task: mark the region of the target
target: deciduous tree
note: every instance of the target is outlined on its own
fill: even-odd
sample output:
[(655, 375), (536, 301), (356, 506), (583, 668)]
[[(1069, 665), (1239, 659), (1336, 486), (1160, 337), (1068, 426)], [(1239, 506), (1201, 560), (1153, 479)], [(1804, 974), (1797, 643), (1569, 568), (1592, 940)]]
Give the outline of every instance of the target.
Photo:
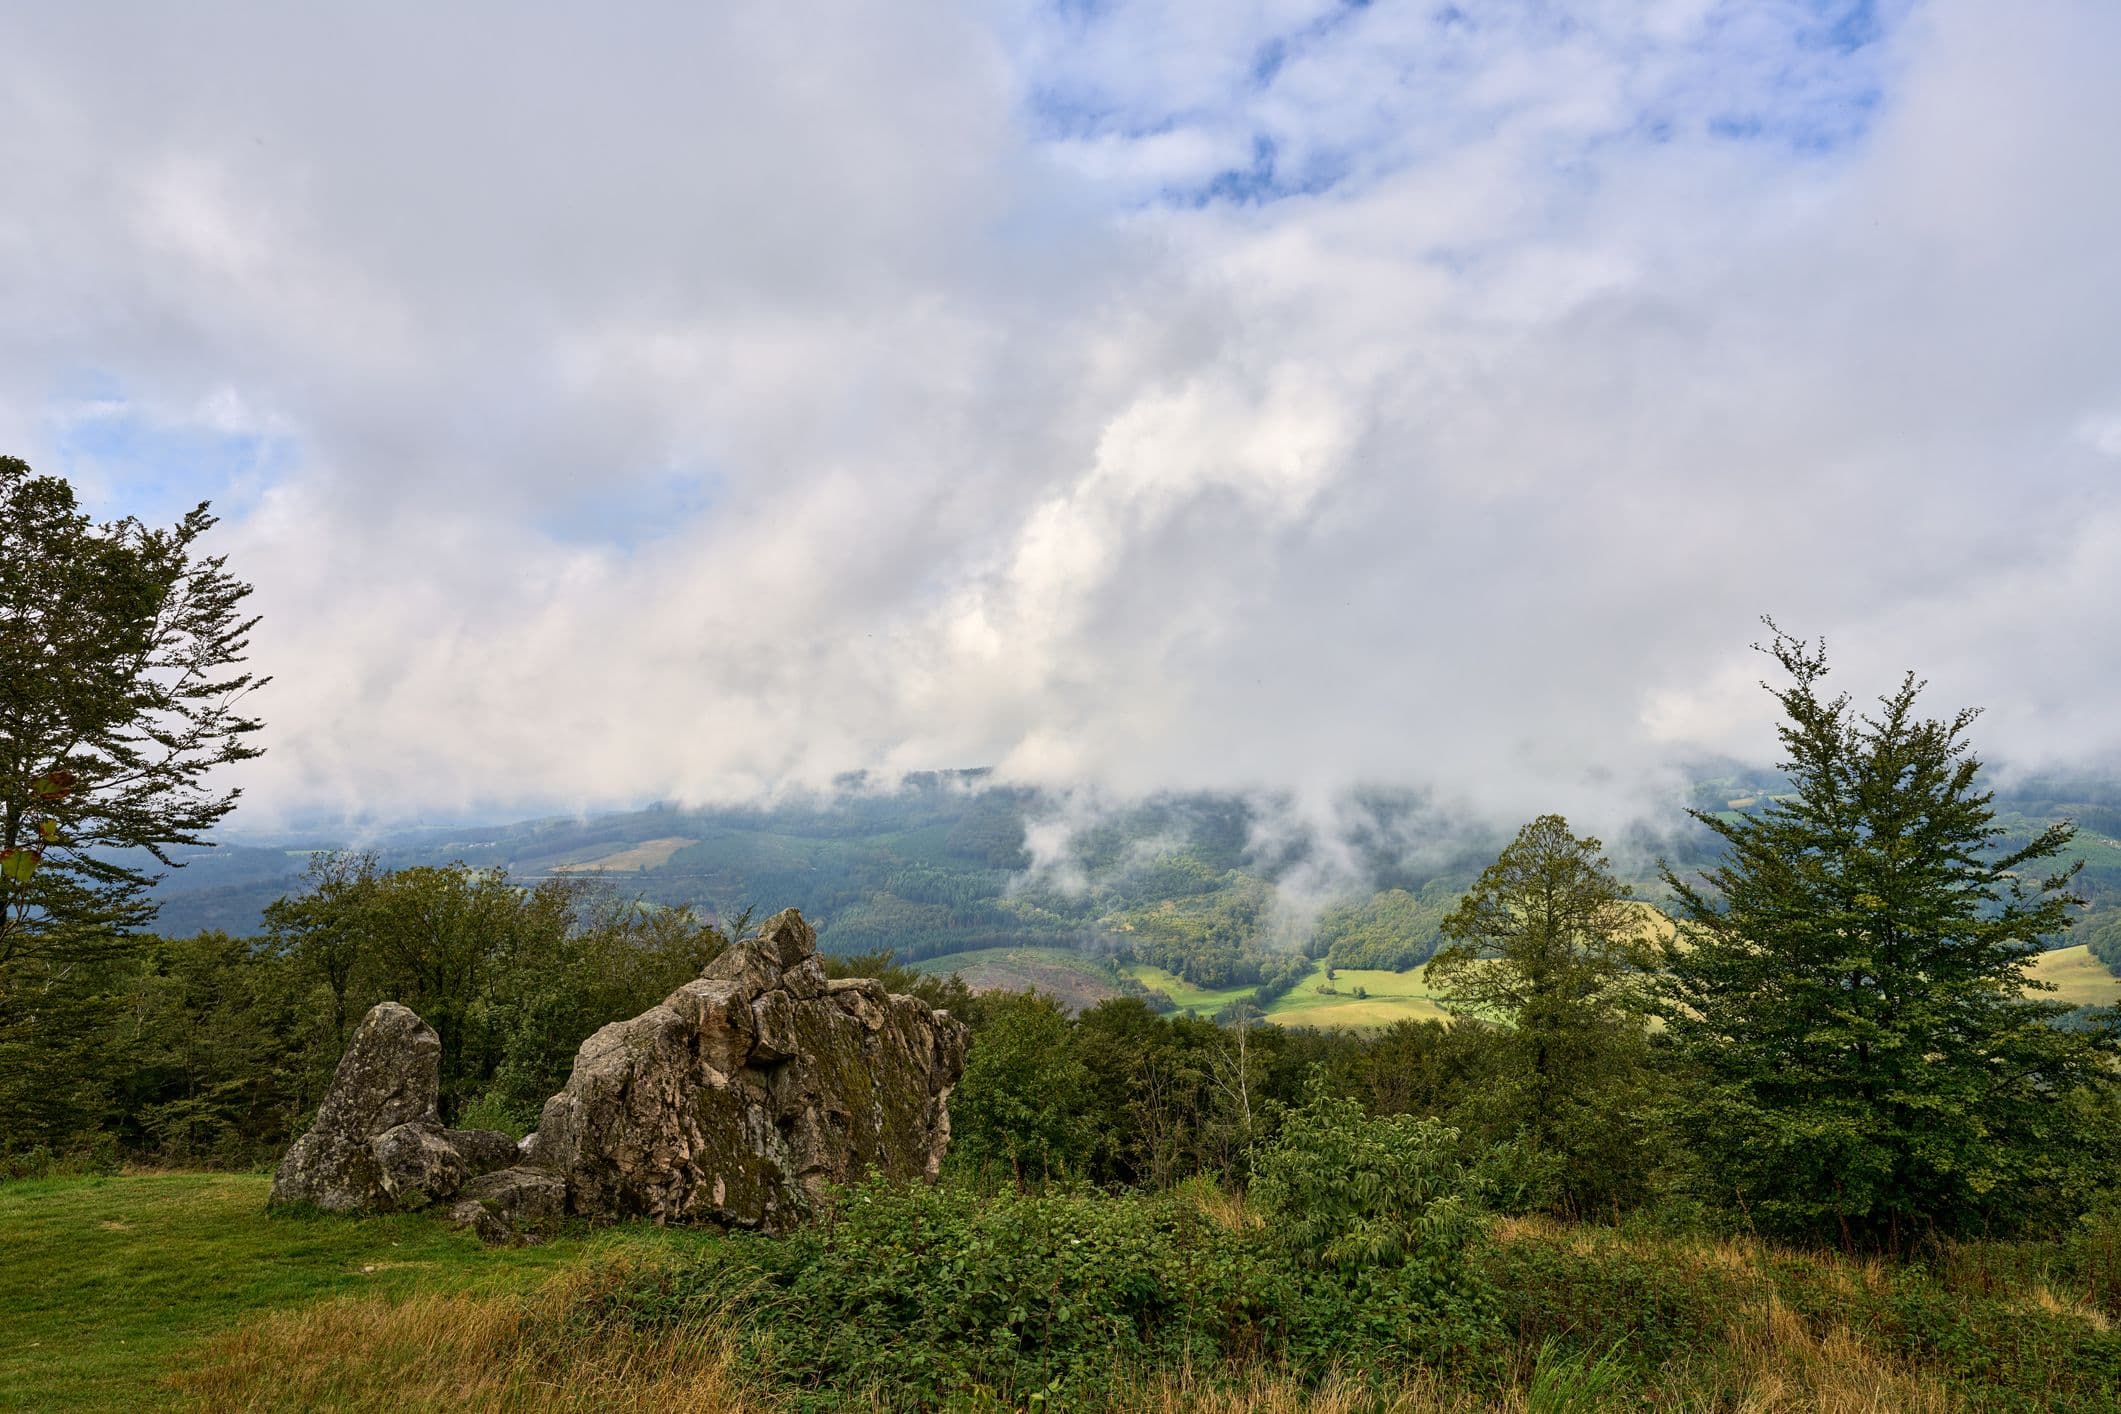
[(1844, 695), (1824, 697), (1825, 650), (1776, 631), (1766, 649), (1790, 679), (1774, 693), (1785, 714), (1780, 734), (1791, 791), (1736, 819), (1693, 812), (1724, 843), (1724, 859), (1697, 881), (1666, 870), (1684, 924), (1667, 957), (1670, 1034), (1707, 1087), (1689, 1122), (1711, 1180), (1767, 1229), (1900, 1247), (1931, 1230), (2011, 1225), (2069, 1189), (2080, 1128), (2067, 1121), (2068, 1102), (2112, 1083), (2109, 1033), (2062, 1031), (2049, 1023), (2064, 1007), (2025, 998), (2032, 961), (2071, 921), (2070, 871), (2040, 872), (2071, 841), (2072, 826), (2054, 825), (2009, 850), (1967, 738), (1976, 710), (1930, 720), (1916, 711), (1923, 684), (1910, 674), (1866, 716)]
[(224, 557), (201, 555), (198, 542), (216, 522), (203, 502), (168, 529), (152, 529), (133, 519), (93, 524), (64, 479), (36, 475), (19, 459), (0, 456), (0, 1003), (5, 1001), (11, 967), (33, 959), (57, 965), (112, 949), (154, 916), (149, 890), (171, 847), (198, 843), (233, 808), (239, 792), (213, 772), (261, 753), (241, 704), (264, 680), (241, 670), (254, 620), (241, 612), (251, 588), (226, 571)]
[(1427, 978), (1449, 1011), (1506, 1028), (1496, 1047), (1498, 1072), (1466, 1114), (1496, 1139), (1520, 1136), (1560, 1182), (1555, 1198), (1566, 1208), (1594, 1207), (1638, 1195), (1652, 1163), (1646, 1131), (1646, 976), (1654, 956), (1642, 912), (1613, 874), (1598, 839), (1574, 837), (1565, 818), (1547, 814), (1525, 825), (1440, 926), (1448, 943), (1429, 964)]

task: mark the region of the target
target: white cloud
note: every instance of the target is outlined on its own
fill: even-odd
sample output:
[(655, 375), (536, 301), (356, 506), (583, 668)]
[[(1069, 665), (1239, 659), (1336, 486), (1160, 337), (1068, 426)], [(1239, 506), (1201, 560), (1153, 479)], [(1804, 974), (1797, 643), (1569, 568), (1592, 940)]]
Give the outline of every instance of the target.
[(1853, 690), (1923, 668), (1943, 701), (1991, 703), (1982, 739), (2013, 756), (2111, 753), (2121, 576), (2111, 417), (2121, 345), (2120, 194), (2097, 177), (2121, 158), (2121, 17), (2097, 3), (1884, 5), (1876, 34), (1795, 3), (1463, 7), (1173, 3), (1106, 7), (853, 6), (829, 26), (789, 12), (185, 8), (52, 10), (0, 19), (0, 441), (126, 511), (126, 466), (66, 440), (66, 418), (105, 403), (155, 435), (270, 439), (271, 468), (181, 469), (230, 511), (221, 546), (258, 588), (271, 752), (244, 775), (253, 813), (358, 803), (389, 811), (735, 795), (825, 781), (841, 770), (976, 764), (1123, 793), (1179, 783), (1260, 787), (1319, 802), (1351, 779), (1419, 781), (1504, 818), (1560, 807), (1609, 832), (1684, 751), (1771, 749), (1753, 616), (1832, 636)]
[(2102, 455), (2110, 458), (2121, 459), (2121, 415), (2087, 417), (2079, 424), (2078, 433), (2080, 440)]

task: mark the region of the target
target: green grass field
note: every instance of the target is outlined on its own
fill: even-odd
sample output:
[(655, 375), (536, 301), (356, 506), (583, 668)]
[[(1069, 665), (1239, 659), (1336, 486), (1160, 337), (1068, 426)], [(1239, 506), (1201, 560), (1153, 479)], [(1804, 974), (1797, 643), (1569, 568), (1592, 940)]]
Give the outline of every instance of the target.
[[(1320, 962), (1289, 992), (1267, 1007), (1267, 1020), (1280, 1025), (1334, 1029), (1380, 1029), (1401, 1020), (1443, 1019), (1446, 1015), (1436, 1003), (1420, 970), (1404, 973), (1376, 970), (1338, 970), (1333, 985), (1337, 994), (1322, 994), (1316, 989), (1325, 982), (1325, 964)], [(1200, 988), (1169, 972), (1142, 964), (1128, 964), (1119, 970), (1147, 986), (1164, 991), (1182, 1008), (1209, 1017), (1231, 1002), (1251, 996), (1257, 988), (1248, 986), (1214, 989)], [(1359, 999), (1352, 993), (1360, 985), (1368, 995)]]
[[(1375, 1031), (1401, 1021), (1449, 1020), (1420, 969), (1403, 972), (1338, 969), (1329, 994), (1318, 990), (1326, 982), (1324, 962), (1318, 962), (1295, 987), (1268, 1007), (1267, 1020), (1282, 1026)], [(1060, 948), (988, 949), (915, 963), (916, 970), (940, 974), (956, 971), (975, 989), (1035, 989), (1056, 996), (1076, 1011), (1114, 993), (1110, 964)], [(2121, 1004), (2121, 981), (2079, 946), (2044, 953), (2034, 968), (2034, 977), (2054, 983), (2058, 990), (2041, 996), (2075, 1006)], [(1253, 995), (1254, 986), (1202, 989), (1163, 969), (1133, 962), (1115, 969), (1148, 987), (1165, 992), (1182, 1009), (1210, 1018), (1231, 1002)], [(1643, 905), (1657, 933), (1669, 933), (1670, 921)], [(1367, 995), (1353, 995), (1360, 986)]]
[(1219, 989), (1201, 988), (1170, 972), (1146, 964), (1134, 963), (1123, 966), (1120, 970), (1149, 988), (1164, 992), (1183, 1010), (1192, 1010), (1203, 1016), (1211, 1016), (1232, 1001), (1252, 995), (1258, 989), (1253, 984)]
[[(167, 1173), (0, 1183), (0, 1410), (239, 1410), (489, 1410), (502, 1414), (628, 1409), (710, 1414), (885, 1405), (829, 1385), (796, 1392), (770, 1345), (744, 1345), (714, 1289), (672, 1308), (663, 1296), (716, 1234), (633, 1223), (531, 1249), (488, 1249), (426, 1217), (268, 1217), (263, 1176)], [(1231, 1369), (1144, 1368), (1139, 1390), (1108, 1405), (1122, 1414), (1291, 1414), (1298, 1409), (1436, 1411), (1597, 1409), (1931, 1411), (2113, 1408), (2115, 1292), (2068, 1243), (1951, 1243), (1920, 1271), (1824, 1251), (1779, 1250), (1749, 1239), (1666, 1235), (1519, 1217), (1498, 1220), (1479, 1258), (1515, 1333), (1514, 1364), (1498, 1381), (1419, 1374), (1405, 1385), (1302, 1384), (1274, 1364), (1237, 1357)], [(1591, 1386), (1577, 1377), (1601, 1351), (1626, 1352), (1628, 1384)], [(1248, 1226), (1244, 1199), (1207, 1189), (1198, 1198), (1212, 1222)], [(1554, 1359), (1534, 1337), (1570, 1329), (1582, 1358)], [(897, 1386), (888, 1408), (939, 1407), (919, 1388)], [(883, 1325), (873, 1341), (962, 1339)], [(1037, 1288), (1022, 1294), (1034, 1308), (1074, 1300), (1074, 1291)], [(751, 1329), (807, 1317), (754, 1306)], [(981, 1260), (1013, 1274), (1017, 1255), (1003, 1248)], [(990, 1398), (946, 1407), (1006, 1408)]]
[[(1326, 1029), (1377, 1029), (1401, 1020), (1440, 1020), (1448, 1018), (1427, 985), (1424, 968), (1408, 972), (1338, 969), (1332, 983), (1327, 983), (1325, 964), (1321, 961), (1289, 992), (1269, 1006), (1268, 1017), (1278, 1024)], [(1323, 994), (1317, 989), (1329, 984), (1335, 991)], [(1367, 994), (1364, 998), (1353, 995), (1359, 986)]]
[(264, 1208), (270, 1181), (262, 1175), (155, 1174), (0, 1183), (0, 1390), (0, 1410), (135, 1410), (168, 1405), (162, 1379), (183, 1353), (254, 1314), (340, 1296), (528, 1289), (541, 1275), (580, 1256), (586, 1243), (570, 1239), (526, 1250), (492, 1249), (427, 1217), (354, 1218), (268, 1216)]

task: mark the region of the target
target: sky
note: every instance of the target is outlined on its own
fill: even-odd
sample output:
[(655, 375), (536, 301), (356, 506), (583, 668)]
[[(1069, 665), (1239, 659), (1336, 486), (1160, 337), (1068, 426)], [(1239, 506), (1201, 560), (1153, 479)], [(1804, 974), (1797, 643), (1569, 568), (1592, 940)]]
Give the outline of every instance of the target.
[(1424, 785), (1500, 819), (1563, 808), (1612, 825), (1713, 753), (1774, 759), (1759, 615), (1829, 642), (1837, 685), (1869, 698), (1915, 669), (1936, 712), (1982, 704), (1976, 744), (2019, 767), (2121, 760), (2121, 7), (2104, 0), (1555, 0), (665, 4), (191, 4), (0, 7), (0, 448), (70, 479), (96, 513), (169, 520), (203, 498), (223, 517), (210, 542), (254, 586), (267, 756), (240, 769), (244, 821), (745, 800), (843, 774), (992, 764), (1005, 778), (1124, 795), (1166, 788), (1271, 789), (1314, 801), (1361, 782)]

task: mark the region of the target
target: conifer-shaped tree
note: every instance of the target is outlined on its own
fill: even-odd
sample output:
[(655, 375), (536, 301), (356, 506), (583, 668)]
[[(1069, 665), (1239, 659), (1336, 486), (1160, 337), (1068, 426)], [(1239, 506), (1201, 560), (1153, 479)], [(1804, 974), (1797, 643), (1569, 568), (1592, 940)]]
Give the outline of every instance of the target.
[(2010, 850), (1966, 736), (1977, 710), (1929, 720), (1916, 712), (1922, 685), (1911, 673), (1866, 716), (1846, 696), (1822, 697), (1825, 649), (1787, 636), (1770, 623), (1769, 653), (1791, 680), (1777, 690), (1789, 791), (1736, 820), (1692, 812), (1725, 843), (1724, 860), (1697, 881), (1665, 869), (1682, 927), (1667, 952), (1670, 1037), (1702, 1082), (1687, 1123), (1710, 1183), (1768, 1231), (1903, 1248), (1934, 1232), (2009, 1225), (2068, 1193), (2082, 1128), (2064, 1115), (2113, 1078), (2101, 1055), (2111, 1036), (2053, 1027), (2060, 1006), (2026, 999), (2030, 967), (2044, 943), (2069, 925), (2071, 871), (2040, 872), (2071, 840), (2072, 826), (2057, 823)]

